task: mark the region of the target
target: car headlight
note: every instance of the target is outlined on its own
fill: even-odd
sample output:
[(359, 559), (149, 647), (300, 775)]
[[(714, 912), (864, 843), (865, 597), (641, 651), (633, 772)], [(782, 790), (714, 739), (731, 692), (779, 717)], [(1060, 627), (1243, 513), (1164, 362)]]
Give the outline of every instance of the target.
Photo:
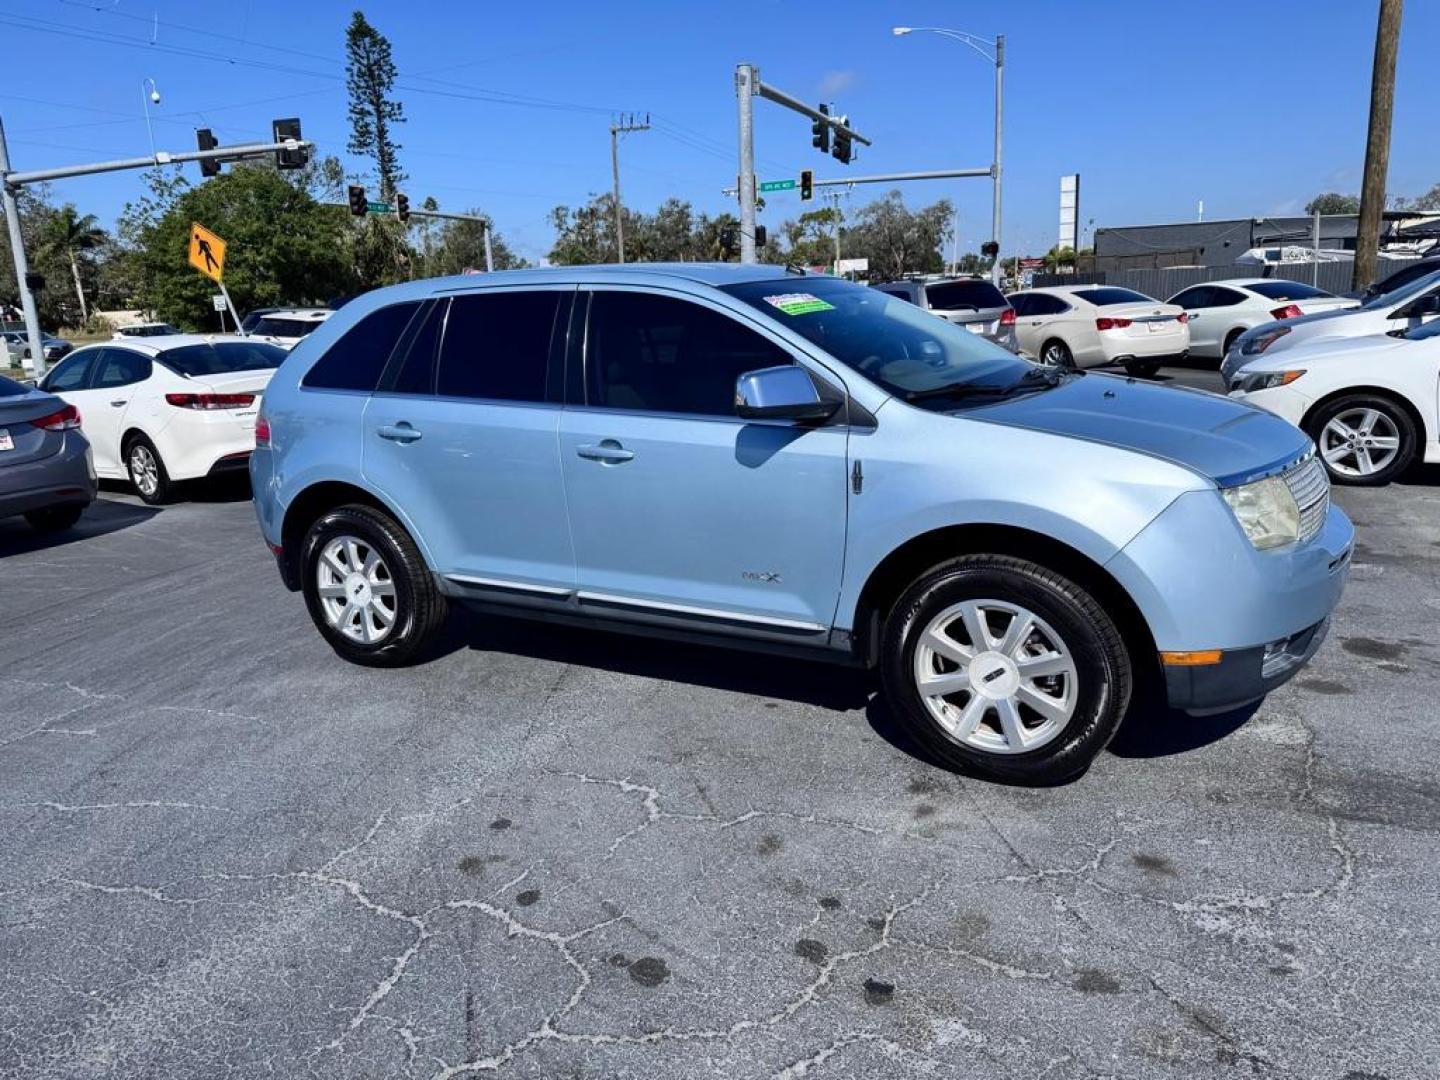
[(1281, 387), (1290, 384), (1305, 374), (1305, 369), (1247, 373), (1242, 370), (1231, 382), (1231, 389), (1249, 393)]
[(1276, 476), (1220, 490), (1245, 534), (1257, 550), (1264, 550), (1298, 542), (1300, 530), (1300, 511), (1288, 485), (1280, 477)]
[(1291, 332), (1291, 328), (1286, 326), (1277, 326), (1267, 331), (1253, 336), (1247, 335), (1246, 340), (1241, 343), (1240, 354), (1249, 356), (1261, 354), (1277, 341)]

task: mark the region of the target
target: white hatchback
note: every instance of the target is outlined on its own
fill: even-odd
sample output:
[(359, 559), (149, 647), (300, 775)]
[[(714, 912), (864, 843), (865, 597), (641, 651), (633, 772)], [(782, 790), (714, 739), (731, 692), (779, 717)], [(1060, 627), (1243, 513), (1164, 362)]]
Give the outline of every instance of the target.
[(1358, 307), (1357, 301), (1336, 296), (1310, 285), (1283, 279), (1227, 279), (1198, 284), (1185, 289), (1170, 298), (1169, 302), (1184, 309), (1189, 317), (1191, 356), (1223, 358), (1242, 332), (1262, 324), (1321, 312)]
[(1103, 285), (1081, 285), (1037, 288), (1007, 297), (1016, 313), (1016, 333), (1021, 352), (1052, 366), (1085, 368), (1114, 363), (1123, 364), (1129, 374), (1142, 377), (1153, 375), (1166, 358), (1184, 356), (1190, 345), (1188, 317), (1183, 310), (1128, 289)]
[(129, 479), (146, 503), (164, 503), (173, 495), (175, 482), (245, 469), (254, 446), (254, 423), (262, 393), (286, 352), (277, 346), (243, 337), (175, 335), (112, 341), (75, 350), (49, 372), (39, 385), (81, 409), (83, 431), (92, 446), (96, 471), (100, 478)]

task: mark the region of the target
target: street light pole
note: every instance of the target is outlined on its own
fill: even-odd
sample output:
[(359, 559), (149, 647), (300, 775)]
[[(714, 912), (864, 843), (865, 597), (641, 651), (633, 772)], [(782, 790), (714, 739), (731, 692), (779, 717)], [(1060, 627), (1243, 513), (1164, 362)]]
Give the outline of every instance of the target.
[[(994, 64), (995, 77), (994, 151), (991, 171), (993, 190), (992, 215), (992, 241), (998, 246), (1002, 240), (1002, 207), (1003, 81), (1005, 42), (1003, 34), (991, 41), (966, 32), (942, 28), (897, 26), (891, 29), (894, 36), (903, 36), (915, 32), (930, 32), (956, 40), (969, 47)], [(992, 279), (998, 286), (1002, 273), (1002, 262), (998, 250), (992, 265)]]

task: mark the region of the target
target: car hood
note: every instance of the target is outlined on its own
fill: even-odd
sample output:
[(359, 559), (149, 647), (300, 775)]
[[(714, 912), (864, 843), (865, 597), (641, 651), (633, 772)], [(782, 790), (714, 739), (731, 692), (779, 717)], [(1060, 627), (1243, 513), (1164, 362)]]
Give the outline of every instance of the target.
[(1415, 343), (1382, 332), (1348, 337), (1321, 337), (1298, 342), (1294, 347), (1286, 350), (1272, 350), (1245, 359), (1230, 375), (1247, 372), (1289, 370), (1322, 360), (1349, 361), (1362, 354), (1371, 355)]
[(1105, 374), (1088, 374), (1072, 378), (1054, 389), (1018, 397), (964, 413), (969, 418), (1102, 443), (1181, 464), (1225, 487), (1270, 473), (1303, 456), (1311, 447), (1310, 439), (1287, 421), (1256, 407), (1203, 391), (1169, 387)]

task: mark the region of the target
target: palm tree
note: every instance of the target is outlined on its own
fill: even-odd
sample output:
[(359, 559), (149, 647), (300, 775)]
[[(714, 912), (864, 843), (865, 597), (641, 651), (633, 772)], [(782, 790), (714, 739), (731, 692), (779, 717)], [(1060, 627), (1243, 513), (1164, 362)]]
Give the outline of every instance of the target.
[(45, 245), (52, 252), (65, 254), (69, 261), (83, 322), (88, 322), (88, 308), (82, 285), (79, 267), (79, 254), (99, 247), (107, 242), (108, 236), (93, 214), (80, 215), (73, 204), (66, 204), (63, 208), (55, 212), (47, 225)]

